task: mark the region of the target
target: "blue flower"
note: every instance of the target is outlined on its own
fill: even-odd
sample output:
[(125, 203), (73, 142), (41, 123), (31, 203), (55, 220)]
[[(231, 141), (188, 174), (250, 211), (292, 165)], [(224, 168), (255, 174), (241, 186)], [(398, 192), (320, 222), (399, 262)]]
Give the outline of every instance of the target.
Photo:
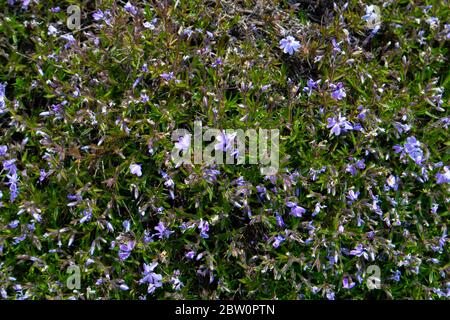
[(120, 245), (119, 249), (119, 258), (122, 260), (126, 260), (130, 255), (135, 246), (135, 242), (133, 241), (128, 241), (127, 243), (123, 244)]
[(278, 248), (279, 247), (281, 243), (285, 241), (285, 238), (283, 236), (279, 235), (275, 237), (274, 240), (273, 246), (274, 248)]
[(342, 100), (346, 95), (345, 89), (341, 81), (337, 85), (331, 84), (330, 86), (333, 91), (331, 97), (335, 100)]
[(436, 182), (437, 184), (450, 183), (450, 171), (447, 165), (446, 167), (445, 165), (444, 169), (444, 173), (437, 173), (436, 176)]
[(144, 277), (138, 282), (141, 284), (149, 284), (147, 292), (151, 294), (158, 288), (162, 286), (162, 275), (160, 274), (155, 274), (154, 269), (159, 265), (157, 264), (159, 263), (155, 262), (149, 265), (148, 265), (144, 263), (144, 270), (143, 275)]
[(295, 217), (302, 217), (302, 216), (306, 211), (307, 210), (302, 207), (297, 205), (297, 203), (293, 202), (287, 202), (286, 205), (287, 206), (291, 208), (290, 215), (294, 216)]
[(134, 6), (129, 2), (127, 2), (124, 7), (125, 10), (133, 15), (136, 15), (138, 12), (135, 6)]
[(159, 237), (159, 239), (168, 238), (174, 232), (165, 227), (163, 222), (159, 222), (157, 226), (154, 229), (158, 231), (158, 232), (154, 235)]
[(288, 53), (289, 55), (293, 55), (294, 52), (298, 51), (298, 50), (300, 47), (301, 46), (299, 42), (295, 40), (295, 38), (291, 36), (288, 36), (280, 41), (280, 47), (283, 51), (284, 53)]

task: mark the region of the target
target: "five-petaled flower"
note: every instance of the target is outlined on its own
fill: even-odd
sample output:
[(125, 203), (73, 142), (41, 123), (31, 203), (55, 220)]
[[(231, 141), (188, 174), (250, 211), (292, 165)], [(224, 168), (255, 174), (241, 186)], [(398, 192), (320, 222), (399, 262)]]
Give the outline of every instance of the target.
[(281, 40), (280, 41), (280, 47), (283, 51), (285, 53), (289, 53), (287, 54), (292, 55), (301, 47), (300, 42), (296, 41), (294, 37), (290, 36), (287, 36), (287, 37)]

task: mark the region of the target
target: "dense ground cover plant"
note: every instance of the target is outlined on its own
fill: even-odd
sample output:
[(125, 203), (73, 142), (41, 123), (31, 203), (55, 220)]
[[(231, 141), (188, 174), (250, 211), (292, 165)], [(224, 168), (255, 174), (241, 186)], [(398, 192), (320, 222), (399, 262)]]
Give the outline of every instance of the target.
[[(97, 1), (76, 2), (0, 0), (0, 293), (3, 299), (173, 299), (177, 298), (228, 299), (407, 299), (445, 299), (449, 297), (449, 156), (448, 113), (450, 20), (448, 1), (293, 1)], [(216, 129), (276, 128), (280, 130), (280, 169), (276, 175), (262, 176), (258, 165), (175, 165), (169, 157), (174, 146), (171, 135), (176, 128), (193, 129), (194, 120)], [(77, 3), (81, 10), (81, 30), (71, 31), (66, 26), (68, 5)], [(81, 288), (73, 290), (67, 286), (70, 265), (81, 268)], [(371, 265), (380, 268), (380, 289), (368, 289)]]

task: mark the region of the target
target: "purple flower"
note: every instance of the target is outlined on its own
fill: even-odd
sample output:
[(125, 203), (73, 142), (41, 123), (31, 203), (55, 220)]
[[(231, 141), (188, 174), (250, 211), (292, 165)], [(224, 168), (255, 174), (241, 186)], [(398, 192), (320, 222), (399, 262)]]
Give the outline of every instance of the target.
[(157, 264), (159, 263), (155, 262), (149, 265), (148, 265), (144, 263), (143, 269), (144, 267), (143, 275), (144, 277), (138, 282), (141, 284), (148, 284), (148, 293), (151, 294), (158, 288), (162, 286), (162, 275), (154, 273), (154, 269), (159, 265)]
[(199, 224), (198, 225), (199, 228), (201, 232), (201, 237), (205, 239), (209, 238), (209, 235), (207, 234), (209, 230), (209, 226), (208, 222), (207, 222), (202, 219), (201, 219)]
[(290, 215), (294, 216), (295, 217), (302, 217), (302, 216), (306, 211), (307, 210), (302, 207), (298, 206), (297, 203), (293, 202), (287, 202), (286, 205), (291, 208)]
[(168, 82), (173, 80), (174, 81), (177, 83), (181, 82), (179, 81), (181, 80), (177, 80), (176, 77), (175, 77), (173, 72), (168, 72), (170, 73), (163, 73), (160, 75), (164, 80)]
[(357, 168), (362, 170), (365, 169), (366, 165), (365, 166), (365, 161), (366, 160), (362, 159), (357, 161), (356, 162), (355, 164)]
[(212, 68), (215, 68), (223, 64), (223, 62), (221, 58), (220, 57), (216, 59), (214, 63), (211, 64)]
[(44, 169), (40, 169), (40, 173), (39, 182), (43, 182), (47, 177), (49, 173), (47, 173)]
[(90, 220), (92, 217), (92, 209), (87, 209), (89, 210), (84, 210), (82, 213), (83, 217), (80, 219), (79, 223), (81, 224), (85, 222)]
[(335, 100), (342, 100), (346, 95), (345, 89), (341, 81), (337, 85), (331, 84), (330, 86), (333, 91), (331, 97)]
[(307, 84), (308, 85), (303, 88), (303, 92), (307, 92), (309, 97), (312, 94), (313, 90), (318, 89), (318, 86), (321, 81), (320, 79), (316, 81), (311, 80), (313, 79), (308, 79)]
[(437, 184), (450, 183), (450, 171), (448, 166), (444, 166), (444, 173), (437, 173), (436, 176), (436, 182)]
[(278, 248), (279, 247), (281, 243), (285, 241), (285, 238), (283, 236), (279, 235), (274, 238), (273, 246), (274, 248)]
[(421, 164), (421, 163), (424, 159), (423, 155), (423, 151), (420, 149), (421, 144), (416, 138), (412, 136), (413, 137), (408, 137), (405, 144), (404, 145), (404, 150), (409, 156), (416, 164)]
[(133, 15), (135, 15), (139, 12), (138, 11), (135, 6), (134, 6), (129, 2), (127, 2), (124, 7), (125, 10)]
[(62, 38), (67, 41), (67, 42), (64, 47), (66, 49), (67, 49), (76, 44), (76, 41), (72, 34), (67, 34), (60, 37)]
[(399, 178), (392, 175), (391, 175), (387, 178), (386, 183), (385, 190), (387, 191), (391, 189), (395, 191), (397, 191), (399, 182)]
[(276, 221), (277, 225), (281, 228), (284, 228), (285, 226), (285, 224), (283, 219), (277, 212), (276, 217)]
[(190, 251), (186, 253), (185, 256), (187, 259), (192, 260), (194, 258), (195, 254), (195, 253), (194, 251)]
[(351, 250), (349, 254), (355, 256), (361, 257), (363, 254), (366, 258), (367, 257), (367, 253), (366, 253), (364, 248), (362, 244), (360, 244), (356, 246), (354, 250)]
[(411, 126), (407, 124), (402, 124), (398, 122), (394, 122), (394, 126), (395, 126), (397, 130), (400, 134), (404, 132), (408, 132), (411, 128)]
[(20, 224), (19, 220), (15, 220), (11, 222), (8, 226), (9, 228), (13, 229), (18, 228), (16, 227)]
[(105, 13), (100, 9), (95, 12), (94, 12), (92, 16), (95, 21), (97, 21), (104, 20), (105, 18)]
[(0, 148), (0, 156), (5, 156), (7, 152), (8, 148), (6, 145), (1, 145)]
[(14, 202), (18, 195), (18, 189), (19, 177), (17, 173), (17, 168), (15, 164), (16, 159), (13, 159), (9, 160), (4, 160), (3, 163), (3, 169), (7, 171), (8, 171), (7, 176), (8, 180), (7, 184), (9, 185), (10, 195), (10, 202)]
[(124, 229), (124, 232), (128, 232), (130, 231), (131, 225), (129, 220), (124, 220), (126, 221), (123, 221), (122, 225)]
[(173, 289), (177, 291), (181, 290), (182, 287), (184, 287), (184, 283), (179, 279), (180, 272), (179, 270), (175, 270), (171, 279), (170, 282), (172, 285)]
[(137, 164), (131, 164), (129, 168), (130, 168), (130, 173), (135, 175), (139, 177), (143, 176), (142, 175), (142, 170), (141, 165)]
[(159, 239), (168, 238), (174, 232), (165, 227), (163, 222), (159, 222), (157, 226), (154, 229), (157, 231), (159, 231), (154, 235), (159, 237)]
[(322, 208), (326, 208), (328, 206), (324, 205), (319, 204), (321, 203), (316, 203), (315, 208), (312, 214), (312, 217), (315, 217), (319, 212), (320, 214), (320, 212)]
[(342, 133), (344, 133), (348, 131), (353, 129), (353, 127), (350, 122), (346, 120), (346, 117), (342, 117), (340, 113), (336, 119), (336, 117), (330, 118), (327, 119), (328, 123), (327, 128), (331, 128), (331, 134), (338, 136)]
[(352, 202), (357, 200), (360, 194), (360, 192), (355, 192), (351, 189), (352, 190), (349, 190), (347, 197), (350, 201), (351, 204)]
[(128, 241), (127, 243), (123, 244), (120, 245), (119, 250), (119, 257), (122, 261), (127, 259), (130, 255), (135, 246), (135, 242), (133, 241)]
[(223, 130), (220, 135), (216, 137), (217, 141), (217, 142), (214, 146), (215, 150), (224, 152), (231, 151), (232, 155), (236, 155), (237, 150), (236, 150), (232, 151), (233, 150), (232, 149), (234, 146), (237, 133), (236, 132), (230, 133), (225, 133)]
[(291, 36), (287, 36), (287, 37), (283, 39), (278, 43), (280, 43), (280, 47), (283, 51), (284, 53), (288, 53), (289, 55), (293, 55), (300, 47), (301, 46), (299, 42), (295, 40), (295, 38)]
[(343, 280), (343, 288), (348, 289), (352, 289), (356, 284), (347, 277), (344, 277)]
[(401, 275), (401, 271), (397, 270), (393, 273), (395, 274), (390, 278), (393, 280), (397, 282), (401, 281), (400, 280)]
[(49, 10), (53, 13), (57, 13), (60, 12), (60, 7), (53, 7)]

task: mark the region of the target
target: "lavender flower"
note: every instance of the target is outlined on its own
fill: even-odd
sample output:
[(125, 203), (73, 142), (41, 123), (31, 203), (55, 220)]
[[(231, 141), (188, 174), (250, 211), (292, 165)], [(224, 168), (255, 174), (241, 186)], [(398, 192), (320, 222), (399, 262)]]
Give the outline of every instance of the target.
[(130, 165), (130, 173), (135, 175), (139, 177), (143, 176), (142, 175), (142, 170), (141, 165), (137, 164), (134, 164), (134, 163)]
[(87, 221), (89, 221), (92, 217), (92, 209), (87, 209), (89, 210), (84, 210), (82, 213), (83, 217), (80, 219), (79, 223), (82, 224)]
[(348, 121), (347, 122), (346, 117), (342, 117), (340, 113), (336, 119), (336, 117), (330, 118), (327, 119), (328, 123), (327, 128), (331, 128), (331, 134), (338, 136), (342, 133), (344, 133), (348, 131), (348, 130), (352, 130), (353, 128), (352, 124)]
[(436, 176), (436, 182), (437, 184), (450, 183), (450, 171), (448, 166), (444, 166), (444, 173), (437, 173)]
[(180, 273), (180, 271), (179, 270), (175, 270), (171, 279), (169, 282), (172, 284), (173, 289), (177, 291), (181, 290), (182, 287), (184, 287), (184, 283), (179, 279)]
[(5, 156), (7, 152), (8, 148), (6, 145), (1, 145), (0, 148), (0, 156)]
[(274, 248), (278, 248), (282, 242), (284, 242), (286, 240), (283, 236), (279, 235), (274, 238), (273, 246)]
[(277, 225), (281, 228), (284, 228), (285, 226), (285, 224), (283, 219), (277, 212), (276, 217), (276, 221)]
[(349, 202), (351, 203), (357, 200), (359, 196), (360, 192), (354, 192), (353, 189), (349, 190), (348, 193), (347, 197), (350, 201)]
[(119, 248), (119, 259), (123, 261), (127, 259), (130, 255), (135, 246), (135, 242), (130, 240), (124, 244), (121, 244)]
[(287, 206), (291, 208), (290, 215), (294, 216), (295, 217), (302, 217), (302, 216), (306, 211), (307, 210), (302, 207), (298, 206), (297, 203), (293, 202), (287, 202), (286, 205)]
[(308, 79), (307, 84), (308, 85), (303, 88), (303, 92), (307, 92), (309, 97), (312, 94), (313, 90), (318, 89), (318, 85), (320, 84), (321, 80), (313, 81), (312, 79)]
[(356, 246), (354, 250), (351, 250), (349, 254), (355, 256), (361, 257), (363, 254), (366, 258), (367, 257), (367, 253), (366, 253), (364, 248), (362, 244), (360, 244)]
[(205, 239), (209, 238), (208, 232), (209, 230), (209, 226), (208, 222), (201, 219), (198, 225), (198, 226), (200, 230), (201, 231), (200, 236)]
[(61, 38), (67, 41), (64, 47), (64, 49), (67, 49), (75, 45), (76, 43), (76, 41), (72, 34), (65, 34), (67, 35), (62, 35)]
[(159, 237), (159, 239), (169, 238), (169, 237), (174, 232), (165, 227), (163, 222), (159, 222), (157, 226), (154, 228), (157, 232), (158, 231), (155, 235)]
[(137, 8), (134, 6), (129, 2), (127, 2), (124, 7), (125, 10), (133, 15), (136, 15), (138, 12)]
[(356, 284), (355, 282), (351, 281), (352, 280), (347, 277), (344, 277), (342, 283), (343, 281), (343, 288), (348, 289), (352, 289)]
[(159, 265), (157, 264), (159, 263), (155, 262), (149, 265), (148, 265), (144, 263), (144, 265), (143, 278), (138, 282), (141, 284), (148, 284), (148, 288), (147, 292), (152, 295), (156, 289), (160, 287), (162, 287), (162, 275), (160, 274), (155, 274), (154, 269)]
[(190, 251), (186, 253), (185, 256), (187, 259), (191, 260), (195, 257), (195, 253), (194, 251)]
[(337, 85), (331, 84), (330, 87), (333, 91), (331, 97), (335, 100), (342, 100), (346, 95), (345, 89), (342, 82), (339, 82)]
[(280, 48), (282, 49), (284, 53), (288, 53), (289, 55), (293, 55), (300, 47), (301, 46), (299, 42), (295, 40), (295, 38), (291, 36), (288, 36), (280, 41)]

